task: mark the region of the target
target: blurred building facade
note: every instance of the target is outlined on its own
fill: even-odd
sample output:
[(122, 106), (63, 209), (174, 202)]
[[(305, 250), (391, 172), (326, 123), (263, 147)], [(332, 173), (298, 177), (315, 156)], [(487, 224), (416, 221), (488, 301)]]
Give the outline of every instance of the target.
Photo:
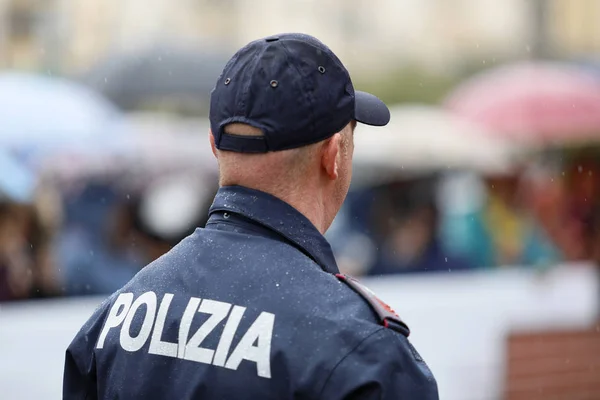
[(45, 69), (68, 73), (85, 71), (111, 51), (133, 49), (164, 41), (200, 43), (217, 47), (228, 53), (254, 38), (285, 31), (302, 31), (311, 33), (328, 43), (354, 71), (381, 72), (407, 64), (442, 72), (451, 72), (468, 62), (493, 63), (497, 60), (528, 57), (539, 43), (550, 43), (551, 54), (572, 57), (583, 57), (600, 50), (600, 2), (596, 0), (505, 0), (501, 2), (489, 0), (289, 0), (284, 2), (277, 0), (180, 0), (175, 3), (168, 0), (2, 0), (0, 4), (0, 66), (30, 69)]
[(585, 57), (591, 55), (596, 57), (600, 56), (600, 16), (600, 1), (594, 0), (555, 0), (548, 3), (548, 39), (553, 45), (555, 51), (565, 56), (577, 58)]

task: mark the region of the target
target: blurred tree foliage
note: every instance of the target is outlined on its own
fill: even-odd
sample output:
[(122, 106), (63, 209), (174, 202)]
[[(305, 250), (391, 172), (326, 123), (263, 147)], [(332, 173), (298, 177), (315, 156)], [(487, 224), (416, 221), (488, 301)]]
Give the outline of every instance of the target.
[(365, 76), (361, 75), (356, 78), (354, 83), (356, 87), (375, 94), (388, 104), (403, 103), (418, 103), (435, 104), (442, 100), (449, 92), (461, 80), (457, 76), (433, 74), (417, 67), (405, 67), (403, 68), (394, 70), (390, 73)]
[(388, 104), (403, 103), (414, 103), (437, 104), (447, 96), (455, 86), (477, 73), (489, 68), (493, 68), (512, 60), (499, 60), (495, 58), (489, 57), (490, 62), (484, 63), (479, 60), (464, 60), (464, 64), (456, 71), (448, 71), (444, 73), (437, 73), (430, 72), (426, 69), (416, 65), (397, 68), (386, 74), (369, 74), (359, 75), (354, 81), (356, 87), (375, 94)]

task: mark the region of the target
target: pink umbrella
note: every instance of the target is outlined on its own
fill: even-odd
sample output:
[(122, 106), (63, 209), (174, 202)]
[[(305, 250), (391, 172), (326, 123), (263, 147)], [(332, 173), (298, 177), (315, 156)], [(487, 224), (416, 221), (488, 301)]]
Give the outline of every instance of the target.
[(574, 66), (549, 62), (525, 62), (505, 66), (484, 72), (468, 80), (453, 91), (446, 101), (446, 107), (465, 118), (482, 125), (494, 132), (515, 140), (536, 144), (561, 143), (594, 139), (600, 141), (600, 80), (594, 75)]

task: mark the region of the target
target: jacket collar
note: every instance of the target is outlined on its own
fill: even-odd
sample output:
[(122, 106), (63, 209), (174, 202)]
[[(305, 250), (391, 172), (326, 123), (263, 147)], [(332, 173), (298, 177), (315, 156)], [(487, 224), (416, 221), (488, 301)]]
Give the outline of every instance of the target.
[(219, 212), (229, 212), (238, 214), (277, 233), (296, 247), (300, 249), (311, 258), (326, 272), (335, 274), (339, 272), (330, 244), (318, 230), (304, 215), (287, 203), (276, 197), (264, 192), (240, 186), (224, 186), (219, 189), (208, 214)]

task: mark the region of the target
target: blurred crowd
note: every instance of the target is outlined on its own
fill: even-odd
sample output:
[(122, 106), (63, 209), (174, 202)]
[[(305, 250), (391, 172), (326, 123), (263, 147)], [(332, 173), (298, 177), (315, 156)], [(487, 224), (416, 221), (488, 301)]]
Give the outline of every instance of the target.
[[(392, 109), (392, 121), (383, 133), (356, 132), (354, 181), (342, 210), (327, 233), (341, 271), (359, 276), (411, 273), (456, 273), (503, 268), (548, 268), (561, 263), (600, 260), (600, 77), (575, 67), (535, 63), (485, 73), (458, 87), (446, 103), (434, 106), (397, 105)], [(205, 222), (217, 186), (216, 163), (207, 144), (208, 123), (203, 118), (167, 117), (159, 113), (138, 114), (115, 110), (96, 93), (63, 79), (23, 74), (0, 74), (0, 110), (9, 110), (0, 120), (0, 301), (61, 296), (108, 294), (120, 288), (147, 264), (156, 259)]]
[[(30, 203), (19, 203), (6, 198), (0, 200), (0, 301), (30, 298), (113, 293), (128, 281), (143, 267), (159, 257), (195, 229), (204, 225), (207, 218), (209, 195), (203, 191), (198, 191), (188, 180), (177, 177), (164, 179), (142, 190), (124, 189), (115, 184), (119, 179), (91, 179), (69, 188), (55, 186), (42, 188)], [(205, 182), (206, 188), (214, 193), (214, 182)], [(169, 215), (163, 215), (166, 209)]]
[[(373, 187), (353, 189), (328, 235), (342, 270), (355, 275), (374, 275), (408, 273), (454, 272), (495, 268), (543, 268), (567, 261), (595, 260), (600, 263), (600, 158), (591, 153), (569, 160), (570, 166), (554, 174), (551, 168), (528, 167), (510, 174), (483, 176), (471, 173), (431, 174), (414, 177), (398, 177)], [(89, 178), (68, 187), (56, 184), (39, 189), (33, 201), (24, 203), (4, 198), (0, 203), (0, 301), (70, 295), (106, 294), (118, 289), (145, 265), (159, 257), (196, 228), (204, 226), (212, 197), (216, 190), (216, 179), (205, 179), (202, 190), (193, 189), (190, 178), (176, 176), (140, 190), (119, 187), (117, 178)]]
[(474, 175), (469, 173), (437, 174), (403, 180), (351, 193), (330, 235), (341, 266), (357, 275), (363, 274), (374, 275), (421, 272), (454, 272), (468, 270), (499, 268), (545, 268), (562, 263), (591, 260), (600, 264), (600, 152), (581, 154), (569, 160), (564, 169), (556, 169), (534, 165), (525, 166), (511, 173), (488, 175)]

